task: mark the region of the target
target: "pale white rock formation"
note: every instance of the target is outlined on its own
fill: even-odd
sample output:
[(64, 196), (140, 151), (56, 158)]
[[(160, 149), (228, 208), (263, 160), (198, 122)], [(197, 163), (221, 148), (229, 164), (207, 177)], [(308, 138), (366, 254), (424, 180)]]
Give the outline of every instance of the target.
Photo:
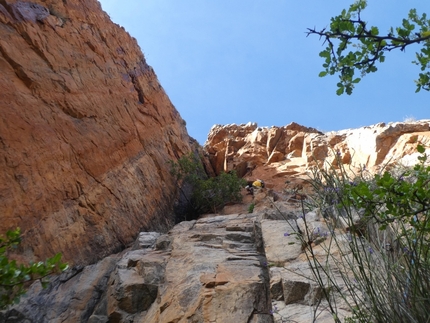
[(313, 128), (305, 127), (294, 123), (281, 127), (260, 127), (256, 124), (237, 125), (233, 124), (223, 126), (217, 125), (212, 128), (204, 146), (212, 166), (217, 174), (223, 171), (236, 170), (239, 175), (249, 179), (261, 178), (266, 181), (268, 187), (281, 191), (285, 189), (292, 190), (298, 185), (303, 185), (302, 179), (308, 178), (310, 169), (316, 165), (332, 165), (336, 168), (339, 161), (358, 173), (363, 167), (374, 172), (390, 164), (399, 163), (410, 165), (415, 163), (418, 157), (417, 146), (422, 144), (430, 154), (430, 120), (421, 120), (413, 122), (381, 123), (371, 126), (354, 129), (349, 129), (336, 132), (323, 133)]
[(283, 220), (262, 220), (261, 225), (266, 256), (268, 263), (275, 264), (282, 267), (288, 261), (296, 259), (302, 252), (302, 246), (296, 234), (297, 232), (297, 225), (295, 221), (291, 220), (287, 221)]

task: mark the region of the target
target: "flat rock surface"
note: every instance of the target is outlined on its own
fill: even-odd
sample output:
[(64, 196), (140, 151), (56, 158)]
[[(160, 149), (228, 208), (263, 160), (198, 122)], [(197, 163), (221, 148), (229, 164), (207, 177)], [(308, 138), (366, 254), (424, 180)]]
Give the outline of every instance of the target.
[(234, 214), (202, 218), (187, 229), (172, 230), (170, 234), (173, 238), (171, 256), (166, 267), (165, 283), (161, 286), (159, 299), (151, 308), (138, 322), (268, 322), (272, 322), (270, 299), (268, 287), (269, 279), (265, 256), (257, 250), (254, 231), (255, 215), (243, 215)]
[(296, 259), (302, 252), (302, 245), (296, 234), (297, 228), (295, 221), (275, 220), (262, 220), (261, 225), (265, 250), (267, 260), (269, 264), (276, 264), (279, 266), (283, 266), (288, 261)]

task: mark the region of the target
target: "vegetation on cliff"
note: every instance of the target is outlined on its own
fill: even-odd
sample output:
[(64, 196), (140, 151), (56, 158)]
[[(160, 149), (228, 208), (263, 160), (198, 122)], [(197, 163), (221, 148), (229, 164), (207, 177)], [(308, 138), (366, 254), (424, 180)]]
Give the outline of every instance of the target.
[[(341, 322), (338, 314), (339, 302), (345, 302), (352, 314), (345, 322), (428, 322), (430, 301), (430, 167), (423, 147), (418, 145), (418, 150), (421, 154), (418, 163), (412, 168), (398, 166), (372, 176), (364, 167), (358, 174), (353, 172), (341, 163), (341, 155), (338, 156), (336, 167), (332, 165), (315, 169), (311, 183), (316, 193), (306, 206), (311, 210), (319, 209), (326, 219), (329, 231), (322, 238), (320, 231), (308, 227), (305, 214), (303, 218), (306, 229), (298, 236), (302, 241), (316, 281), (320, 286), (326, 299), (335, 322)], [(328, 257), (322, 258), (315, 253), (315, 245), (321, 243), (321, 239), (326, 241), (322, 244)], [(339, 250), (341, 255), (332, 253), (334, 249)], [(341, 279), (336, 278), (340, 273)]]
[(18, 246), (21, 240), (20, 237), (21, 232), (19, 228), (7, 231), (5, 236), (0, 236), (0, 311), (9, 305), (18, 302), (20, 298), (25, 292), (30, 283), (36, 280), (40, 280), (44, 288), (46, 284), (44, 278), (51, 274), (60, 272), (66, 270), (68, 266), (61, 262), (61, 253), (57, 253), (54, 257), (49, 258), (42, 262), (31, 263), (27, 265), (19, 264), (14, 260), (9, 259), (8, 255), (12, 250)]
[(191, 153), (182, 157), (176, 162), (171, 161), (171, 172), (175, 178), (181, 193), (188, 203), (187, 207), (182, 211), (185, 220), (189, 220), (201, 214), (211, 212), (215, 213), (226, 204), (230, 202), (240, 202), (242, 198), (240, 191), (246, 184), (245, 180), (237, 176), (235, 171), (227, 173), (223, 172), (219, 175), (215, 177), (210, 177), (206, 174), (200, 156)]

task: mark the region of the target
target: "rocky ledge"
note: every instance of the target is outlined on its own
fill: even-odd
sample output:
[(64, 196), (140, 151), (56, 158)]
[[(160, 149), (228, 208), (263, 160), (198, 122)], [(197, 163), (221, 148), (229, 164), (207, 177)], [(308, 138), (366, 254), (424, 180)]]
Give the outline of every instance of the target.
[(269, 273), (261, 238), (261, 232), (255, 214), (232, 214), (230, 215), (209, 215), (196, 221), (183, 222), (174, 227), (168, 234), (162, 235), (158, 233), (142, 233), (136, 243), (135, 248), (122, 254), (109, 257), (94, 265), (74, 270), (55, 279), (47, 290), (40, 290), (40, 286), (36, 284), (19, 306), (5, 315), (1, 322), (11, 322), (18, 317), (20, 321), (43, 322), (200, 322), (272, 322)]
[[(274, 201), (264, 189), (259, 192), (260, 202), (247, 198), (243, 204), (225, 207), (224, 213), (243, 211), (230, 214), (209, 214), (197, 220), (180, 223), (166, 234), (151, 232), (142, 232), (132, 248), (121, 253), (105, 258), (96, 264), (84, 267), (77, 267), (52, 279), (48, 289), (42, 289), (39, 283), (35, 283), (19, 305), (8, 311), (0, 314), (0, 322), (88, 322), (92, 323), (111, 322), (154, 322), (232, 322), (270, 323), (291, 320), (298, 322), (309, 322), (316, 314), (320, 323), (331, 322), (332, 316), (324, 309), (321, 290), (314, 282), (301, 244), (293, 235), (300, 223), (298, 219), (300, 212), (297, 204), (284, 201)], [(309, 227), (327, 230), (323, 220), (316, 211), (306, 215)], [(251, 202), (256, 204), (259, 211), (252, 213), (245, 212)], [(346, 308), (339, 310), (339, 314), (349, 314)]]
[(259, 178), (266, 180), (268, 187), (280, 191), (286, 189), (293, 189), (303, 184), (302, 179), (309, 177), (308, 171), (312, 166), (328, 164), (335, 166), (338, 158), (351, 169), (359, 170), (364, 167), (373, 173), (392, 163), (400, 163), (411, 165), (417, 161), (418, 154), (416, 148), (418, 144), (425, 146), (430, 152), (430, 120), (421, 120), (415, 122), (381, 123), (370, 126), (333, 132), (323, 133), (313, 128), (307, 127), (294, 123), (281, 127), (259, 127), (256, 123), (223, 125), (216, 125), (212, 127), (204, 147), (211, 164), (217, 174), (223, 171), (236, 170), (238, 174), (248, 179)]

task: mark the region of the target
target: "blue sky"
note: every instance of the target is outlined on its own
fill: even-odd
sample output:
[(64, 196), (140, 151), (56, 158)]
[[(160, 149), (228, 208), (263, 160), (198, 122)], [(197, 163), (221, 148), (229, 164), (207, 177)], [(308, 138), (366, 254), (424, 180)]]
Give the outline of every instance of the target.
[[(425, 91), (416, 94), (413, 80), (418, 78), (419, 68), (411, 63), (418, 47), (407, 48), (406, 52), (388, 53), (386, 62), (378, 66), (379, 71), (364, 78), (351, 95), (336, 96), (337, 76), (318, 77), (323, 61), (318, 54), (324, 48), (317, 36), (306, 37), (306, 27), (321, 29), (328, 25), (331, 17), (340, 13), (342, 9), (348, 8), (352, 1), (329, 0), (325, 1), (315, 0), (290, 1), (282, 0), (98, 0), (114, 22), (124, 27), (138, 42), (148, 62), (154, 69), (161, 84), (186, 122), (189, 134), (203, 144), (211, 127), (215, 124), (222, 124), (256, 122), (261, 126), (284, 126), (292, 121), (324, 131), (333, 131), (370, 125), (380, 122), (402, 121), (407, 117), (418, 119), (430, 118), (429, 93)], [(430, 14), (430, 3), (422, 0), (396, 1), (384, 1), (370, 0), (368, 7), (361, 15), (369, 24), (379, 26), (381, 34), (391, 26), (399, 26), (411, 8)]]

